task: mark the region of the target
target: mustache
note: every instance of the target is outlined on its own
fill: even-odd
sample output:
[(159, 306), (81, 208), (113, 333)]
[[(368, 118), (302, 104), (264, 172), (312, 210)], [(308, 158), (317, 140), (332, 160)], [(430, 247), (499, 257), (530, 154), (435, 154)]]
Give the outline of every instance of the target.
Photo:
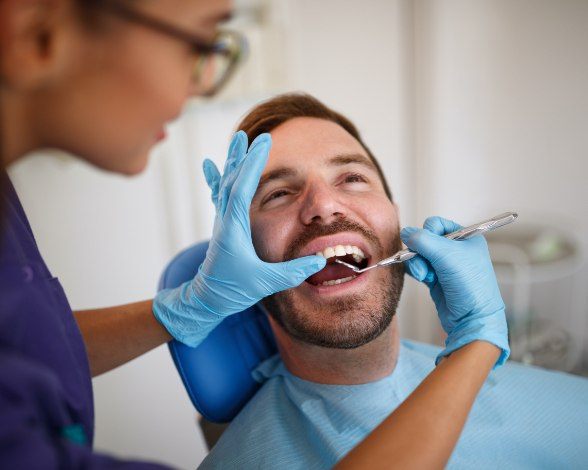
[(328, 225), (317, 223), (313, 223), (292, 242), (286, 250), (284, 260), (289, 260), (299, 257), (299, 253), (309, 242), (318, 237), (332, 235), (343, 232), (355, 232), (360, 234), (369, 242), (378, 249), (380, 253), (383, 253), (383, 248), (381, 243), (375, 233), (369, 229), (355, 222), (344, 219), (339, 219)]

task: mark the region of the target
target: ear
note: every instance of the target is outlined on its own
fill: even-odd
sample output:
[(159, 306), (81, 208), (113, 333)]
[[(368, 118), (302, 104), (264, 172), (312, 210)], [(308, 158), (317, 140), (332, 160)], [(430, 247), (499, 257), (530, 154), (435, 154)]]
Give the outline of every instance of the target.
[(73, 18), (71, 1), (65, 0), (1, 0), (0, 5), (0, 83), (11, 88), (22, 89), (33, 89), (42, 85), (59, 73), (63, 65), (63, 61), (67, 56), (66, 49), (65, 32), (72, 27), (68, 24)]

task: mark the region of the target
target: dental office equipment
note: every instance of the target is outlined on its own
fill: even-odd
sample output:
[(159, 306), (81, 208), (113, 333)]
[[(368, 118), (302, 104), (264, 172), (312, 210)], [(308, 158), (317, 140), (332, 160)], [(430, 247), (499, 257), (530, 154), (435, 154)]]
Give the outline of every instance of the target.
[[(496, 229), (511, 223), (519, 216), (514, 212), (506, 212), (492, 218), (445, 235), (446, 238), (453, 240), (464, 240), (474, 236), (488, 232)], [(403, 249), (392, 256), (384, 259), (373, 265), (362, 269), (339, 259), (334, 261), (345, 266), (357, 273), (362, 273), (374, 268), (386, 266), (393, 264), (401, 263), (414, 257), (418, 254), (407, 249)]]

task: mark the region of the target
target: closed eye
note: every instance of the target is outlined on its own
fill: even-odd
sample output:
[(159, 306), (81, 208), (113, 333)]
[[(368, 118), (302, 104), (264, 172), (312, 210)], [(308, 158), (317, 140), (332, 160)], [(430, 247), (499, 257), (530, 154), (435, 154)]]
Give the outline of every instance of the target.
[(291, 193), (287, 190), (283, 189), (279, 189), (275, 191), (266, 196), (262, 202), (262, 204), (264, 204), (273, 200), (286, 196)]

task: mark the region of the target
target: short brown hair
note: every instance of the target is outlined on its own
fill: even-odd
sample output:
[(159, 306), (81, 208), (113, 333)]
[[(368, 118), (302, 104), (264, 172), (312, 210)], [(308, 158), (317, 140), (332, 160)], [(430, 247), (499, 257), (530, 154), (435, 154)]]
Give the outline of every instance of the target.
[(355, 138), (363, 147), (373, 162), (381, 179), (384, 189), (389, 199), (393, 200), (391, 192), (378, 162), (368, 147), (363, 141), (355, 125), (343, 115), (333, 110), (309, 94), (301, 93), (288, 93), (279, 95), (261, 103), (255, 107), (242, 119), (237, 128), (244, 131), (248, 136), (250, 143), (258, 136), (263, 133), (268, 133), (282, 124), (297, 117), (311, 117), (328, 120), (339, 125)]

